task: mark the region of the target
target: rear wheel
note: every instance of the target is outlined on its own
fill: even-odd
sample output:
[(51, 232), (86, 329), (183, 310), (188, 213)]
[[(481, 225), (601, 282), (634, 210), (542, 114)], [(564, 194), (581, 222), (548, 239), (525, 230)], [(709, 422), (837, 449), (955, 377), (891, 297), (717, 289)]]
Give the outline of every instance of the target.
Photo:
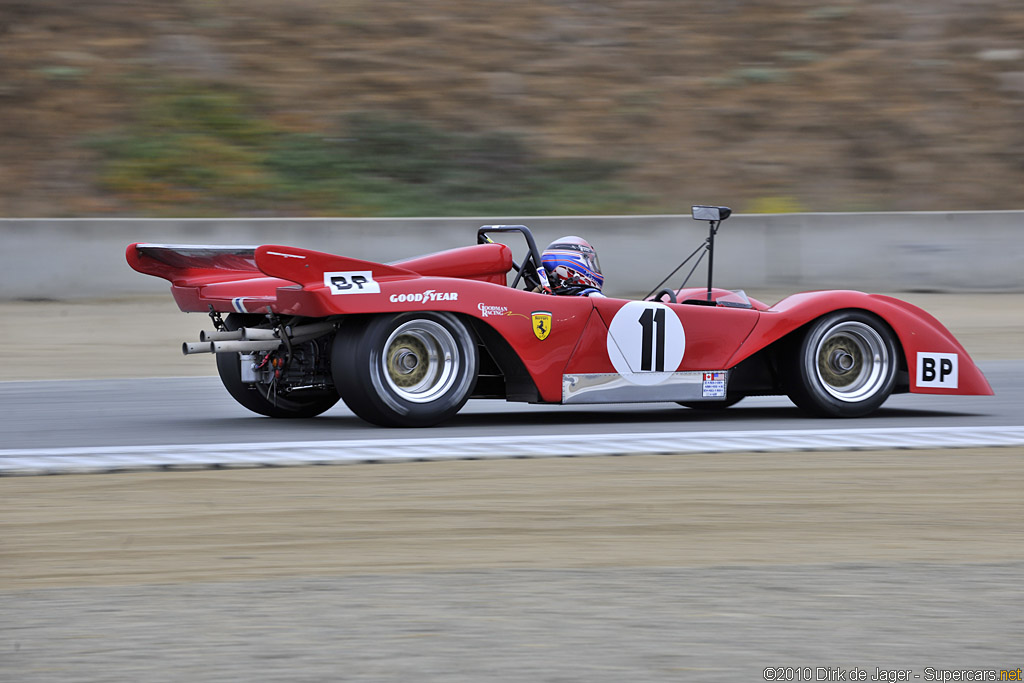
[(478, 360), (476, 343), (466, 326), (454, 314), (435, 312), (375, 316), (363, 324), (343, 325), (336, 337), (332, 351), (334, 383), (346, 405), (358, 416), (374, 424), (384, 426), (423, 427), (435, 425), (455, 415), (465, 403), (472, 391), (477, 376)]
[[(290, 395), (286, 397), (275, 395), (269, 388), (265, 389), (258, 384), (242, 382), (240, 354), (234, 352), (216, 353), (216, 364), (221, 381), (230, 395), (240, 404), (251, 411), (266, 416), (276, 418), (307, 418), (314, 417), (324, 412), (336, 404), (340, 398), (334, 393), (319, 393), (306, 396)], [(225, 326), (230, 330), (235, 330), (241, 327), (257, 325), (263, 321), (263, 316), (255, 315), (229, 314), (225, 320)]]
[(898, 368), (898, 353), (894, 335), (886, 324), (874, 315), (860, 311), (840, 311), (822, 317), (811, 325), (787, 361), (786, 376), (791, 385), (787, 394), (799, 407), (815, 415), (827, 417), (857, 417), (867, 415), (880, 407), (892, 392)]

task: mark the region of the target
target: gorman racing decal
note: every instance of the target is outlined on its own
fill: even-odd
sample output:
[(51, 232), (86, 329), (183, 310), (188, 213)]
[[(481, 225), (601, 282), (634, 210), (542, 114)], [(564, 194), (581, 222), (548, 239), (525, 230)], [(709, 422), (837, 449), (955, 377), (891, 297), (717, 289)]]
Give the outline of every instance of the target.
[(483, 303), (478, 304), (478, 309), (481, 313), (481, 317), (485, 318), (491, 316), (506, 316), (510, 314), (509, 309), (504, 306), (487, 305)]
[(408, 302), (427, 303), (439, 301), (458, 301), (458, 292), (440, 292), (433, 290), (427, 290), (417, 293), (391, 294), (388, 300), (393, 303), (404, 303)]
[(495, 316), (502, 316), (506, 317), (511, 316), (526, 317), (524, 314), (512, 312), (505, 306), (498, 306), (479, 303), (478, 308), (482, 318), (485, 318)]
[(615, 315), (609, 327), (607, 350), (611, 361), (616, 371), (629, 382), (642, 385), (655, 385), (666, 381), (680, 365), (685, 352), (685, 333), (678, 315), (665, 304), (649, 301), (631, 301), (624, 305)]
[(916, 386), (921, 387), (954, 389), (958, 388), (958, 355), (954, 353), (918, 352), (917, 361)]
[(534, 311), (532, 314), (532, 325), (535, 336), (540, 340), (546, 339), (550, 333), (552, 325), (552, 313), (548, 311)]
[(324, 284), (330, 291), (332, 295), (380, 293), (380, 284), (373, 280), (372, 271), (334, 271), (332, 272), (324, 272)]

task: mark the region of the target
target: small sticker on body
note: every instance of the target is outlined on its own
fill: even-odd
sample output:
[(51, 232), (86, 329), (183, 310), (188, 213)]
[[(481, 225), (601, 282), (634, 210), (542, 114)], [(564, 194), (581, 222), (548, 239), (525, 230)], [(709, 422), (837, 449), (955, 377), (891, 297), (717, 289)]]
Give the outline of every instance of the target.
[(380, 284), (373, 280), (372, 271), (335, 271), (333, 272), (324, 272), (324, 284), (330, 291), (332, 295), (380, 293)]
[(958, 388), (958, 355), (954, 353), (921, 352), (917, 353), (917, 363), (916, 386), (921, 387), (953, 389)]
[(552, 322), (552, 313), (549, 311), (534, 311), (532, 315), (533, 330), (538, 340), (543, 340), (547, 338), (551, 330)]
[(703, 373), (702, 391), (702, 396), (706, 398), (726, 398), (726, 372), (722, 371), (720, 372), (707, 372)]

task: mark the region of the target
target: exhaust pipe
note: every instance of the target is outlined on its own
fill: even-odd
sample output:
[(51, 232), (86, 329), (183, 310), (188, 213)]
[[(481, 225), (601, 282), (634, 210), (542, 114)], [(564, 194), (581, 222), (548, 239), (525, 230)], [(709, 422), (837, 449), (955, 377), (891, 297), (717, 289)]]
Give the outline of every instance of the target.
[[(276, 329), (244, 327), (231, 331), (201, 331), (199, 337), (201, 342), (273, 340), (279, 338)], [(295, 327), (289, 326), (285, 327), (286, 333), (289, 337), (308, 336), (317, 336), (328, 333), (334, 328), (334, 323), (324, 322)]]
[(237, 330), (229, 331), (213, 330), (215, 331), (200, 331), (199, 336), (200, 342), (210, 342), (219, 341), (240, 340), (243, 338), (241, 329)]
[(182, 345), (182, 349), (183, 355), (187, 355), (203, 353), (212, 353), (212, 342), (184, 342)]
[[(233, 331), (200, 331), (200, 342), (185, 342), (182, 346), (183, 355), (205, 353), (250, 353), (276, 350), (283, 344), (283, 340), (277, 336), (277, 329), (253, 328), (241, 328)], [(294, 327), (288, 326), (284, 329), (288, 339), (292, 344), (304, 343), (335, 330), (335, 324), (330, 322), (322, 322)]]
[(276, 329), (253, 328), (240, 328), (242, 335), (242, 339), (251, 341), (262, 340), (279, 340), (278, 334)]
[(300, 337), (307, 337), (303, 341), (321, 336), (335, 330), (335, 323), (329, 322), (324, 322), (292, 327), (287, 325), (285, 329), (287, 334), (293, 341)]
[(272, 329), (254, 328), (240, 328), (236, 330), (228, 331), (215, 330), (213, 331), (201, 331), (199, 337), (201, 342), (239, 341), (246, 340), (266, 340), (277, 339), (276, 330)]
[(182, 343), (182, 351), (184, 355), (227, 352), (250, 353), (260, 351), (270, 351), (279, 347), (283, 343), (279, 340), (251, 341), (237, 340), (229, 340), (225, 341), (187, 342)]
[(271, 351), (280, 347), (283, 342), (277, 339), (270, 340), (252, 340), (232, 341), (210, 342), (210, 348), (213, 353), (224, 353), (228, 352), (249, 353), (264, 351)]

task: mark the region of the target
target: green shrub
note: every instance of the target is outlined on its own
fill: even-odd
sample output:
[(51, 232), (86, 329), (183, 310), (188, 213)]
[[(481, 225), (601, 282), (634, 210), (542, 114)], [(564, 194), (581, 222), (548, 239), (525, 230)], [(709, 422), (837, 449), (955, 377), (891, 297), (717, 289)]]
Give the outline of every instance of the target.
[(188, 83), (149, 87), (140, 99), (134, 125), (91, 142), (104, 156), (99, 184), (144, 213), (166, 214), (289, 213), (381, 216), (623, 212), (639, 201), (615, 180), (623, 165), (596, 159), (548, 159), (536, 154), (519, 135), (498, 131), (475, 133), (446, 131), (422, 122), (372, 112), (343, 115), (336, 129), (317, 133), (291, 131), (274, 124), (243, 92)]

